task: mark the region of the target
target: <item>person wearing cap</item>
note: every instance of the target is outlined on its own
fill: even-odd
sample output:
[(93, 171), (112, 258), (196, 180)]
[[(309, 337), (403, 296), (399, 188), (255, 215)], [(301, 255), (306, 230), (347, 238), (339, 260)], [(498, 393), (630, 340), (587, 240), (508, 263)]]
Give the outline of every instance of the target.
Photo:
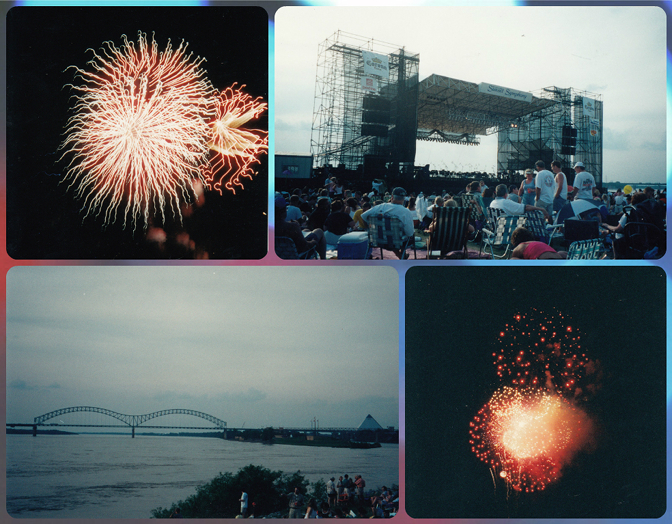
[(574, 167), (576, 174), (573, 185), (574, 187), (573, 192), (574, 198), (592, 201), (593, 197), (592, 191), (596, 184), (592, 174), (586, 171), (583, 162), (577, 162)]
[(545, 169), (545, 164), (541, 159), (535, 163), (535, 167), (537, 170), (537, 174), (535, 178), (535, 192), (536, 196), (534, 205), (537, 207), (543, 207), (550, 216), (553, 211), (553, 200), (555, 189), (555, 181), (553, 173)]
[(326, 259), (326, 241), (324, 237), (324, 232), (320, 229), (315, 229), (306, 236), (304, 236), (300, 226), (297, 222), (290, 222), (286, 221), (287, 213), (286, 209), (288, 204), (283, 196), (275, 196), (275, 236), (291, 238), (294, 242), (298, 253), (300, 255), (315, 247), (320, 259)]
[[(413, 213), (403, 206), (407, 194), (404, 188), (396, 187), (392, 192), (391, 201), (373, 207), (361, 215), (365, 222), (370, 215), (380, 214), (394, 216), (400, 219), (403, 226), (404, 234), (409, 237), (414, 236), (414, 232)], [(394, 250), (395, 254), (401, 260), (403, 253), (398, 250)]]
[(521, 203), (528, 205), (534, 205), (535, 196), (536, 192), (535, 189), (534, 170), (527, 168), (525, 172), (526, 179), (522, 181), (519, 191), (519, 195), (521, 199)]

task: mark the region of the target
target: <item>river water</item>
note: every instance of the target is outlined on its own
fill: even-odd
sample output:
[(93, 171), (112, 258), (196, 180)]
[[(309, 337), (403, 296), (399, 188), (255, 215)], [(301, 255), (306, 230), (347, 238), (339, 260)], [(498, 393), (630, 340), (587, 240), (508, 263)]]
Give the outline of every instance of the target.
[(205, 484), (221, 472), (236, 472), (249, 463), (292, 474), (298, 470), (312, 483), (332, 476), (361, 474), (370, 488), (399, 483), (399, 445), (390, 445), (368, 450), (323, 448), (236, 442), (214, 438), (180, 437), (100, 435), (51, 436), (6, 435), (7, 463), (6, 483), (7, 493), (6, 508), (12, 518), (150, 518), (152, 508), (166, 507), (193, 494), (197, 486)]

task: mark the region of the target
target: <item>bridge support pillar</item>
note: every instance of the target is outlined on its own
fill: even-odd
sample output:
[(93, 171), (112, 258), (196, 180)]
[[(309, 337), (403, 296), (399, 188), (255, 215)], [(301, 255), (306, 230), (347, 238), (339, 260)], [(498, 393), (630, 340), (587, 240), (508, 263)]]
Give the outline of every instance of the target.
[(132, 438), (136, 437), (135, 436), (135, 426), (133, 426), (132, 429)]
[(37, 436), (37, 425), (33, 425), (32, 428), (33, 429), (32, 436), (35, 437)]

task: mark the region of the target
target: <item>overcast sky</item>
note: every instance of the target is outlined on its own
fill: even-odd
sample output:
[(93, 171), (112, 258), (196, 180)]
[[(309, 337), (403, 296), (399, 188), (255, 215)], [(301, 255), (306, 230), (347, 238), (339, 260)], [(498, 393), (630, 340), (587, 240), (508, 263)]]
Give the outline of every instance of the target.
[[(639, 182), (665, 182), (666, 112), (666, 19), (664, 11), (657, 7), (451, 7), (317, 7), (281, 8), (276, 15), (275, 86), (275, 152), (309, 153), (314, 99), (318, 45), (339, 30), (383, 42), (405, 47), (407, 51), (420, 54), (420, 80), (435, 74), (477, 83), (484, 82), (525, 91), (533, 91), (553, 86), (600, 94), (604, 104), (604, 181)], [(473, 147), (417, 142), (416, 165), (430, 164), (432, 169), (496, 171), (497, 135), (481, 138), (481, 146)]]
[(33, 418), (53, 410), (75, 406), (95, 406), (127, 414), (143, 414), (170, 408), (194, 409), (225, 420), (229, 427), (308, 426), (315, 416), (321, 426), (355, 427), (370, 413), (381, 425), (399, 427), (399, 381), (398, 276), (393, 268), (327, 267), (79, 267), (14, 267), (7, 276), (7, 421), (32, 422)]

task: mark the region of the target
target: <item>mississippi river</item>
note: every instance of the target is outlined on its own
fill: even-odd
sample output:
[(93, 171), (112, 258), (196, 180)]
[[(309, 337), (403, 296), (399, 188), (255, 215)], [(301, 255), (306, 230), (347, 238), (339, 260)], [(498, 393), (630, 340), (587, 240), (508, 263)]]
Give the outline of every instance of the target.
[(80, 435), (74, 436), (52, 436), (6, 435), (7, 461), (7, 512), (14, 518), (150, 518), (152, 508), (166, 507), (193, 494), (197, 486), (205, 484), (221, 472), (235, 473), (242, 467), (252, 464), (289, 473), (299, 470), (311, 483), (334, 476), (362, 474), (368, 489), (399, 482), (399, 445), (384, 445), (380, 448), (366, 450), (322, 448), (235, 442), (215, 438), (173, 437)]

